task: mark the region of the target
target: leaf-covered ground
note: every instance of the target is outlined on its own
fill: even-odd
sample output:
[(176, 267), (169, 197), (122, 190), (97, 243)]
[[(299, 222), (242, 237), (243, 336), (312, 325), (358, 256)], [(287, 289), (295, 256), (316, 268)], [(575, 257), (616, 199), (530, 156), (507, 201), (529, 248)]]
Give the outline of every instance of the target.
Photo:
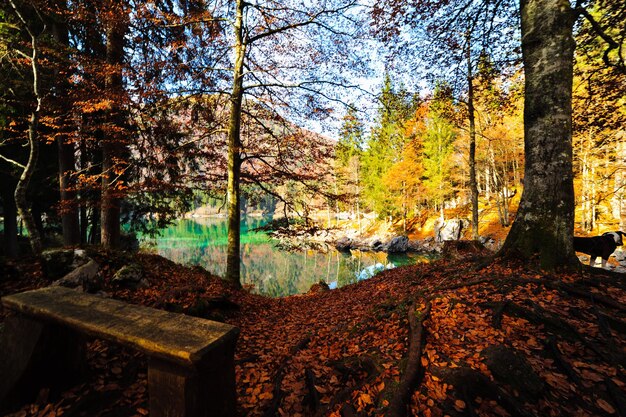
[[(230, 289), (200, 268), (186, 268), (154, 255), (138, 254), (135, 259), (144, 266), (151, 287), (139, 290), (120, 290), (111, 284), (112, 274), (124, 263), (117, 257), (100, 253), (96, 259), (103, 267), (103, 291), (112, 297), (140, 304), (222, 320), (241, 328), (236, 355), (238, 405), (241, 416), (363, 416), (396, 415), (406, 402), (407, 415), (434, 416), (626, 416), (626, 349), (626, 275), (590, 273), (549, 275), (523, 265), (501, 264), (480, 265), (476, 260), (446, 260), (386, 271), (369, 280), (340, 289), (277, 299), (272, 299)], [(146, 360), (141, 354), (98, 340), (89, 344), (90, 378), (56, 396), (44, 388), (35, 402), (15, 411), (16, 416), (147, 416)], [(36, 265), (22, 268), (22, 280), (1, 283), (1, 295), (47, 284)], [(408, 397), (401, 396), (402, 386), (409, 386)], [(409, 358), (412, 349), (418, 361)]]

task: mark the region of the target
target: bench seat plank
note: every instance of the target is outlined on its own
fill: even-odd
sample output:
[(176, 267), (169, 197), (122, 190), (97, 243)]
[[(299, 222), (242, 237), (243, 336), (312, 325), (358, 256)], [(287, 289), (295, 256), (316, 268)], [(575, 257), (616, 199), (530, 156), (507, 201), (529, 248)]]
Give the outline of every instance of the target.
[(226, 324), (164, 311), (82, 293), (62, 287), (49, 287), (3, 297), (2, 302), (6, 308), (31, 317), (64, 325), (96, 337), (108, 339), (144, 352), (149, 356), (163, 359), (191, 367), (203, 358), (209, 351), (233, 340), (239, 332), (237, 328)]

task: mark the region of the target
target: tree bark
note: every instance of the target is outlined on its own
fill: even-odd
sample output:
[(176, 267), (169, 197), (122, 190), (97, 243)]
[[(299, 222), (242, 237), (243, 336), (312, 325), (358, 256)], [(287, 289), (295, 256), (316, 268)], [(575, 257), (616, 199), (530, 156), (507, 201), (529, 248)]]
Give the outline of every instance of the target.
[(73, 245), (80, 244), (80, 233), (77, 202), (77, 195), (73, 184), (71, 175), (75, 168), (74, 163), (74, 145), (68, 142), (63, 138), (58, 138), (58, 145), (59, 175), (59, 182), (62, 226), (63, 240), (64, 245)]
[(235, 64), (233, 74), (233, 87), (230, 99), (230, 116), (228, 138), (228, 179), (227, 190), (228, 224), (227, 265), (225, 280), (237, 287), (241, 287), (240, 276), (240, 186), (241, 162), (241, 115), (243, 96), (243, 75), (246, 47), (243, 36), (243, 17), (245, 4), (244, 0), (237, 0), (237, 8), (235, 26), (235, 35), (236, 39), (235, 50)]
[[(80, 233), (77, 200), (76, 202), (77, 195), (72, 182), (72, 174), (75, 170), (74, 144), (71, 141), (68, 134), (62, 134), (57, 138), (58, 150), (59, 178), (60, 202), (60, 212), (62, 224), (63, 245), (73, 245), (80, 244)], [(63, 17), (59, 16), (53, 16), (50, 18), (53, 37), (61, 49), (69, 46), (68, 30)], [(57, 70), (55, 83), (56, 83), (54, 92), (57, 100), (61, 102), (68, 95), (68, 85), (66, 80)], [(60, 7), (65, 11), (66, 7), (66, 2), (59, 2)]]
[(18, 256), (18, 239), (17, 216), (17, 208), (15, 204), (14, 194), (15, 188), (15, 180), (12, 178), (4, 178), (1, 185), (1, 195), (3, 211), (4, 237), (4, 254), (10, 258), (14, 258)]
[(472, 224), (472, 238), (477, 241), (479, 237), (478, 196), (478, 191), (476, 175), (476, 135), (475, 118), (474, 95), (473, 79), (471, 57), (471, 36), (468, 31), (467, 40), (467, 70), (468, 92), (468, 104), (469, 136), (469, 170), (471, 198)]
[[(101, 211), (101, 245), (106, 248), (118, 248), (120, 241), (120, 208), (121, 200), (117, 189), (120, 182), (119, 165), (125, 154), (125, 145), (122, 137), (123, 119), (121, 105), (116, 101), (106, 117), (113, 127), (105, 135), (102, 146), (103, 161)], [(124, 4), (116, 3), (113, 8), (111, 20), (107, 22), (106, 35), (106, 63), (111, 66), (108, 70), (105, 82), (108, 94), (113, 94), (114, 100), (121, 100), (123, 89), (123, 82), (121, 68), (124, 58), (124, 37), (128, 29), (127, 13), (124, 9)]]
[(568, 0), (521, 0), (522, 51), (525, 73), (525, 105), (524, 111), (525, 169), (524, 190), (515, 221), (500, 253), (504, 255), (516, 253), (526, 260), (539, 253), (541, 267), (548, 270), (566, 266), (580, 265), (573, 250), (574, 202), (572, 163), (572, 103), (573, 55), (575, 44), (572, 33), (575, 17)]
[(32, 84), (36, 105), (31, 114), (28, 125), (28, 134), (29, 158), (17, 183), (14, 194), (17, 211), (27, 229), (29, 236), (29, 240), (32, 251), (35, 256), (39, 256), (42, 251), (42, 246), (41, 237), (26, 197), (26, 193), (31, 179), (34, 173), (39, 155), (38, 129), (42, 100), (39, 89), (40, 84), (39, 73), (39, 50), (38, 39), (29, 27), (27, 22), (23, 17), (19, 10), (12, 0), (9, 2), (23, 24), (31, 39), (31, 63), (33, 79)]

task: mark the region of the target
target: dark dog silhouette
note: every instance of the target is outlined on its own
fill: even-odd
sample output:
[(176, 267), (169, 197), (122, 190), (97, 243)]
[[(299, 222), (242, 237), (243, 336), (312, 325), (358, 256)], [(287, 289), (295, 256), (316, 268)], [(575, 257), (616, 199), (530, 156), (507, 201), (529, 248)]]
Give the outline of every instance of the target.
[(602, 257), (602, 268), (606, 267), (607, 260), (617, 247), (623, 245), (622, 236), (626, 236), (626, 233), (619, 231), (615, 232), (607, 232), (600, 236), (590, 237), (574, 237), (574, 249), (575, 251), (584, 253), (590, 256), (590, 266), (594, 266), (597, 257)]

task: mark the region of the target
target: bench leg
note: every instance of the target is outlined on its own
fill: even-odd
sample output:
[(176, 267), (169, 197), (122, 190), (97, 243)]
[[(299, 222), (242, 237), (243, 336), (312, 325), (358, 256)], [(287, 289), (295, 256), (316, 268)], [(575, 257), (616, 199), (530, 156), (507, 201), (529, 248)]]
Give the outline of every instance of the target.
[(236, 399), (234, 357), (235, 340), (232, 340), (209, 354), (196, 368), (191, 369), (150, 357), (148, 374), (150, 413), (150, 417), (231, 417), (236, 415)]
[(0, 412), (18, 405), (33, 401), (41, 388), (50, 388), (54, 395), (83, 375), (84, 367), (84, 344), (77, 334), (66, 328), (52, 324), (43, 323), (20, 315), (15, 315), (5, 318), (4, 329), (0, 341)]

